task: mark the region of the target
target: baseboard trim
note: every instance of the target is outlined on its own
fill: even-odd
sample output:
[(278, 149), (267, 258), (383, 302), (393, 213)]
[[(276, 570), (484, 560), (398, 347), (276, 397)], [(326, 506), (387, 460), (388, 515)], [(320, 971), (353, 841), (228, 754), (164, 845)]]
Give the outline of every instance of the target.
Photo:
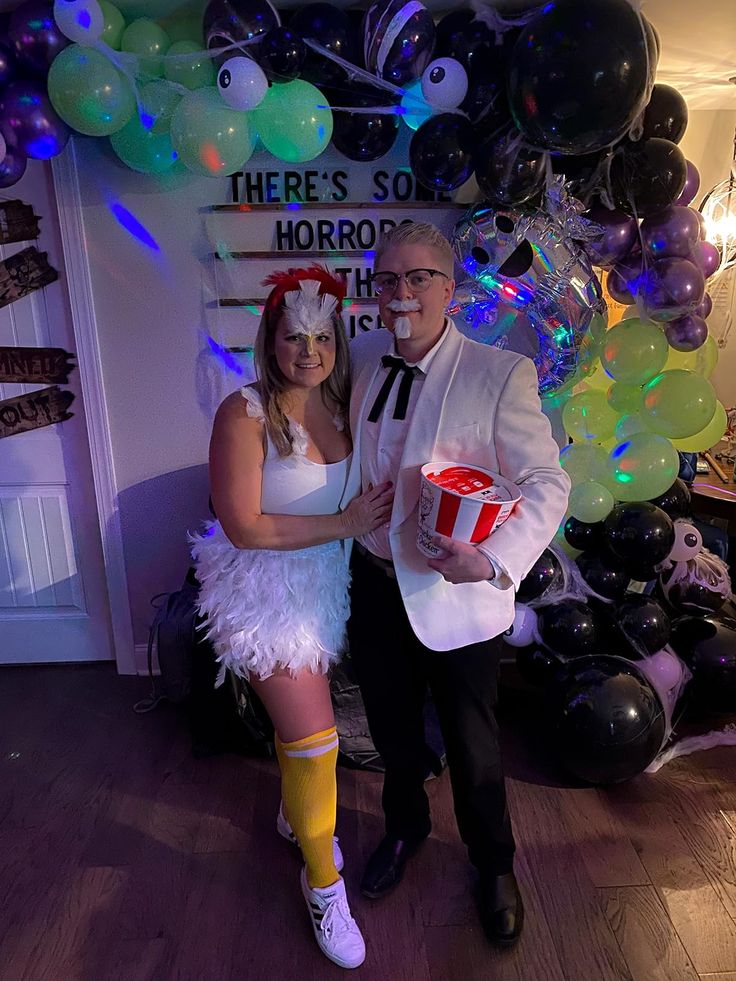
[[(144, 644), (135, 644), (134, 649), (134, 662), (137, 676), (149, 676), (148, 661), (148, 646), (145, 642)], [(153, 672), (155, 676), (160, 676), (160, 671), (157, 659), (156, 647), (154, 645), (152, 662)]]

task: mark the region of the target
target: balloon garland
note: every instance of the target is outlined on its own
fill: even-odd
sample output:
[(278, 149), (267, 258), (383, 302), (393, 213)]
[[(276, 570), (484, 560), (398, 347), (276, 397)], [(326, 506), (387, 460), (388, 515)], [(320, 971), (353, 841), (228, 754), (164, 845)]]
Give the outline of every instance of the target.
[[(515, 628), (518, 666), (536, 684), (553, 685), (552, 718), (562, 757), (572, 772), (595, 783), (625, 779), (649, 765), (671, 732), (674, 707), (692, 672), (694, 691), (733, 699), (736, 622), (721, 612), (731, 592), (726, 566), (707, 551), (688, 517), (689, 492), (678, 478), (680, 454), (713, 447), (726, 429), (726, 415), (709, 380), (718, 356), (706, 323), (712, 304), (705, 286), (726, 260), (705, 237), (705, 222), (692, 205), (700, 177), (678, 146), (687, 126), (687, 106), (676, 89), (655, 82), (660, 39), (632, 0), (530, 0), (520, 15), (501, 15), (492, 1), (448, 13), (437, 22), (418, 0), (377, 0), (358, 12), (320, 1), (281, 13), (267, 0), (208, 0), (195, 32), (151, 14), (128, 23), (109, 0), (24, 0), (11, 15), (0, 51), (0, 187), (10, 187), (22, 178), (28, 158), (50, 159), (62, 151), (72, 131), (108, 140), (114, 154), (133, 171), (154, 176), (180, 169), (217, 178), (243, 168), (259, 142), (279, 160), (297, 163), (317, 158), (330, 143), (351, 161), (370, 162), (391, 151), (402, 125), (410, 128), (409, 163), (417, 182), (435, 191), (452, 192), (475, 175), (480, 197), (456, 228), (453, 244), (463, 275), (451, 309), (462, 331), (484, 343), (515, 347), (535, 359), (543, 400), (560, 410), (570, 441), (560, 458), (573, 483), (568, 513), (554, 544), (521, 585)], [(631, 579), (658, 583), (658, 599), (626, 591)], [(628, 307), (607, 330), (607, 299)], [(668, 612), (687, 621), (672, 632)]]

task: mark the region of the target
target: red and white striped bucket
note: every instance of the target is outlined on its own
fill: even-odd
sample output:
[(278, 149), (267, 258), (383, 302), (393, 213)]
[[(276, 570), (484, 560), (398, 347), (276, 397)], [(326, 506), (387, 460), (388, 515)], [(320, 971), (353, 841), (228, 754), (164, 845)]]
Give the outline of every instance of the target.
[(421, 470), (417, 547), (424, 555), (434, 558), (441, 554), (441, 549), (434, 543), (434, 536), (438, 534), (463, 542), (476, 543), (485, 539), (509, 517), (522, 497), (516, 485), (499, 475), (479, 467), (446, 462), (425, 464)]

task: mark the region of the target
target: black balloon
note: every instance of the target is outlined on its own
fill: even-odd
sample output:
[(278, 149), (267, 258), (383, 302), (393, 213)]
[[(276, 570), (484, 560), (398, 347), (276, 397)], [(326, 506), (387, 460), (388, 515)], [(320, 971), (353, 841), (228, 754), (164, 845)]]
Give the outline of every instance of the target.
[(255, 54), (256, 60), (268, 78), (274, 82), (287, 82), (299, 77), (307, 55), (307, 49), (301, 37), (288, 28), (279, 26), (268, 31), (263, 40), (257, 47)]
[[(359, 161), (372, 161), (386, 154), (396, 141), (399, 128), (399, 116), (385, 113), (367, 114), (336, 111), (334, 115), (332, 141), (335, 147), (349, 159)], [(376, 104), (371, 100), (361, 96), (350, 101), (357, 106), (368, 106)]]
[(636, 143), (624, 142), (617, 149), (611, 162), (610, 177), (615, 204), (622, 212), (639, 217), (647, 217), (669, 206), (678, 198), (684, 187), (687, 175), (687, 163), (684, 155), (677, 145), (669, 140), (654, 137)]
[(0, 44), (0, 86), (3, 86), (12, 81), (16, 71), (15, 61), (10, 49)]
[(676, 478), (674, 484), (664, 493), (650, 502), (664, 511), (673, 519), (685, 517), (691, 515), (691, 493), (686, 483), (681, 478)]
[(593, 653), (596, 649), (600, 640), (594, 613), (589, 605), (575, 600), (568, 600), (539, 610), (539, 629), (545, 645), (555, 652), (566, 658), (574, 658)]
[(671, 86), (663, 84), (654, 84), (651, 97), (644, 113), (642, 137), (646, 139), (652, 137), (662, 138), (677, 144), (683, 138), (688, 122), (688, 111), (686, 103), (681, 94)]
[(603, 523), (607, 545), (633, 579), (645, 582), (654, 577), (654, 568), (667, 557), (674, 543), (675, 537), (674, 525), (670, 517), (663, 510), (648, 502), (634, 502), (616, 505)]
[(473, 123), (480, 126), (479, 136), (483, 138), (494, 135), (501, 129), (509, 127), (512, 123), (506, 92), (505, 78), (499, 65), (491, 60), (472, 68), (468, 76), (468, 91), (459, 109), (466, 114)]
[(559, 561), (552, 551), (546, 548), (521, 582), (519, 589), (516, 594), (516, 600), (520, 603), (527, 603), (542, 596), (553, 583), (561, 577), (562, 573)]
[(608, 599), (621, 599), (624, 595), (631, 577), (625, 572), (620, 562), (606, 552), (602, 554), (597, 552), (593, 553), (585, 552), (576, 558), (576, 563), (586, 584), (599, 595)]
[(633, 663), (614, 657), (599, 655), (578, 659), (566, 665), (552, 692), (550, 703), (551, 724), (562, 763), (574, 775), (592, 784), (610, 784), (630, 779), (643, 771), (659, 752), (666, 734), (666, 721), (663, 707), (655, 691)]
[(564, 174), (566, 183), (571, 193), (587, 204), (596, 190), (599, 183), (599, 177), (603, 168), (603, 163), (609, 156), (608, 149), (594, 153), (577, 155), (551, 154), (550, 157), (553, 174)]
[(683, 564), (678, 563), (668, 570), (663, 571), (660, 575), (660, 583), (668, 604), (679, 614), (687, 614), (695, 612), (716, 613), (723, 607), (727, 600), (720, 588), (718, 582), (711, 583), (709, 569), (701, 553), (686, 563), (686, 576), (679, 578)]
[[(350, 20), (345, 12), (329, 3), (317, 2), (302, 7), (292, 16), (289, 26), (294, 32), (302, 37), (313, 41), (350, 63), (355, 63), (357, 52), (354, 44), (355, 36)], [(319, 86), (330, 86), (344, 82), (346, 75), (345, 69), (328, 58), (310, 49), (301, 71), (301, 77)]]
[(669, 641), (671, 632), (671, 620), (660, 604), (650, 596), (630, 592), (619, 605), (616, 611), (616, 618), (620, 629), (635, 651), (642, 657), (654, 654), (663, 649)]
[(18, 182), (25, 172), (27, 164), (27, 157), (19, 150), (8, 149), (4, 157), (0, 162), (0, 188), (7, 188), (12, 186)]
[(472, 175), (476, 145), (473, 127), (468, 120), (458, 114), (442, 113), (431, 117), (420, 126), (412, 136), (409, 149), (411, 168), (417, 179), (426, 186), (435, 190), (450, 191), (462, 185)]
[[(203, 14), (203, 35), (208, 49), (219, 48), (239, 41), (248, 40), (259, 35), (264, 34), (280, 24), (280, 17), (274, 6), (267, 0), (209, 0)], [(232, 51), (218, 56), (213, 63), (219, 67), (222, 62), (233, 56)]]
[(479, 188), (484, 199), (493, 204), (509, 207), (518, 206), (532, 199), (540, 190), (545, 178), (545, 153), (526, 148), (519, 133), (515, 131), (493, 135), (481, 143), (477, 150), (475, 171)]
[(621, 138), (627, 131), (647, 101), (649, 86), (647, 36), (636, 11), (628, 0), (598, 0), (594, 3), (581, 4), (579, 0), (550, 0), (523, 30), (511, 54), (508, 79), (510, 104), (515, 121), (532, 145), (563, 153), (577, 154), (599, 150)]
[(536, 645), (529, 646), (516, 649), (516, 664), (520, 675), (527, 683), (534, 686), (545, 687), (550, 685), (562, 668), (562, 661), (554, 654)]
[(709, 711), (736, 713), (736, 619), (726, 615), (720, 614), (701, 617), (686, 616), (674, 622), (671, 643), (676, 652), (686, 662), (694, 677), (687, 688), (693, 698)]
[(572, 547), (581, 551), (596, 551), (603, 545), (605, 540), (603, 522), (588, 523), (583, 522), (571, 515), (566, 521), (564, 527), (565, 538)]

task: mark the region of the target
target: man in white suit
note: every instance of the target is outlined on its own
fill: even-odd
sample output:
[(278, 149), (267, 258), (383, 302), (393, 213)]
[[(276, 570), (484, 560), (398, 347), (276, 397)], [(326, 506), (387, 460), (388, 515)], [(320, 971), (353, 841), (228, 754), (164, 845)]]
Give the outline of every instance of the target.
[[(478, 344), (463, 337), (444, 313), (454, 291), (452, 250), (446, 238), (430, 224), (401, 224), (382, 241), (376, 255), (374, 281), (385, 329), (364, 334), (351, 344), (353, 388), (350, 414), (354, 445), (353, 469), (359, 468), (363, 489), (390, 479), (396, 488), (391, 523), (355, 541), (352, 557), (352, 608), (349, 629), (350, 650), (363, 695), (371, 734), (386, 766), (382, 800), (386, 834), (367, 864), (361, 886), (365, 895), (377, 899), (399, 883), (406, 863), (430, 832), (429, 806), (423, 783), (429, 767), (422, 716), (428, 686), (432, 694), (445, 744), (459, 831), (479, 875), (479, 912), (488, 937), (505, 946), (517, 941), (523, 922), (523, 905), (513, 871), (514, 842), (507, 805), (494, 711), (501, 635), (513, 622), (515, 589), (552, 538), (566, 509), (570, 481), (558, 463), (558, 449), (539, 403), (534, 363), (518, 354)], [(519, 486), (524, 499), (504, 525), (477, 546), (442, 538), (443, 557), (428, 561), (416, 548), (420, 467), (433, 460), (475, 464), (503, 475)]]

